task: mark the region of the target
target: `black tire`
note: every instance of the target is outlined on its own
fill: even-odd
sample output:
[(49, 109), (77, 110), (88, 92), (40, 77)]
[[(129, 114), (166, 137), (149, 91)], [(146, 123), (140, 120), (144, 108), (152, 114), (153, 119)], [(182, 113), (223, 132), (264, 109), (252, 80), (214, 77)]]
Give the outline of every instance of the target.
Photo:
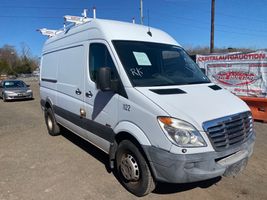
[(148, 165), (144, 157), (137, 147), (133, 143), (128, 140), (124, 140), (119, 144), (116, 155), (116, 164), (117, 174), (119, 179), (122, 184), (128, 191), (137, 196), (140, 197), (147, 195), (155, 189), (155, 183), (151, 173)]
[(60, 127), (57, 123), (55, 119), (54, 113), (53, 112), (51, 108), (47, 108), (45, 111), (45, 120), (48, 132), (51, 136), (56, 136), (60, 135)]

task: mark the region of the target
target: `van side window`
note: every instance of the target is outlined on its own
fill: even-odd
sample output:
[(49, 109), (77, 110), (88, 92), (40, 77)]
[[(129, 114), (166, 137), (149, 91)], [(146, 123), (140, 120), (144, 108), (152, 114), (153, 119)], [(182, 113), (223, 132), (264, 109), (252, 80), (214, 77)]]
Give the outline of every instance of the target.
[(107, 48), (104, 44), (100, 43), (92, 43), (94, 44), (90, 44), (89, 59), (89, 68), (90, 76), (91, 80), (95, 82), (98, 69), (102, 67), (107, 67), (111, 68), (111, 79), (117, 79), (117, 73), (116, 68), (109, 52)]

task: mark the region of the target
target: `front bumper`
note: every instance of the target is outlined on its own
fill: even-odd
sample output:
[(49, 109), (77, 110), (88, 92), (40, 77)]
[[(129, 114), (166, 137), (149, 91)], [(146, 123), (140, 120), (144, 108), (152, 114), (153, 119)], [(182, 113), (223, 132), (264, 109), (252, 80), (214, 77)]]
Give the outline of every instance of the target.
[(5, 95), (5, 99), (8, 100), (25, 99), (31, 99), (33, 98), (33, 94), (32, 93), (28, 93), (20, 94), (14, 93), (12, 94), (3, 94)]
[(193, 154), (174, 154), (160, 149), (155, 147), (148, 146), (144, 146), (144, 150), (148, 158), (152, 170), (155, 178), (159, 181), (174, 183), (184, 183), (200, 181), (209, 179), (224, 175), (236, 175), (237, 173), (245, 168), (248, 158), (252, 155), (253, 151), (253, 147), (255, 142), (255, 134), (253, 134), (246, 142), (235, 148), (231, 149), (221, 152), (213, 152)]

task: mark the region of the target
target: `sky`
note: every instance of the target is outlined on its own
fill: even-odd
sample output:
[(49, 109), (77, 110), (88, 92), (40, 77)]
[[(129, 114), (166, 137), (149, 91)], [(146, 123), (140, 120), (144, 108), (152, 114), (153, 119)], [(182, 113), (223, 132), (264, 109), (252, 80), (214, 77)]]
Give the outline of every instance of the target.
[[(42, 46), (47, 38), (35, 30), (40, 28), (59, 29), (63, 27), (63, 15), (75, 15), (80, 16), (84, 8), (89, 9), (89, 17), (92, 17), (92, 8), (95, 6), (97, 10), (97, 18), (109, 19), (130, 22), (134, 16), (137, 23), (140, 23), (140, 0), (11, 0), (0, 0), (0, 47), (6, 44), (14, 46), (19, 52), (22, 45), (26, 45), (30, 48), (32, 56), (41, 56)], [(210, 42), (210, 20), (211, 0), (143, 0), (144, 14), (144, 24), (147, 25), (149, 20), (150, 26), (161, 29), (168, 33), (182, 45), (186, 48), (204, 46), (208, 47)], [(267, 48), (267, 0), (215, 0), (215, 47), (222, 48), (245, 48), (260, 49)]]

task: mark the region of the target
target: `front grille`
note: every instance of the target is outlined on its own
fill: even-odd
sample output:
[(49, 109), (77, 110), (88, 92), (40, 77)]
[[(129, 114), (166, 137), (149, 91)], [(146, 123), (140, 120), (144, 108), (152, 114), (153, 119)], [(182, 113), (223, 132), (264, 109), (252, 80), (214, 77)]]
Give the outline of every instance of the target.
[(14, 99), (19, 99), (31, 97), (29, 95), (25, 96), (27, 95), (23, 96), (13, 96)]
[(216, 151), (222, 151), (239, 145), (246, 141), (253, 133), (253, 120), (250, 112), (243, 112), (245, 113), (241, 113), (234, 115), (225, 117), (203, 123), (203, 127), (205, 131), (206, 131), (211, 142), (213, 146)]

